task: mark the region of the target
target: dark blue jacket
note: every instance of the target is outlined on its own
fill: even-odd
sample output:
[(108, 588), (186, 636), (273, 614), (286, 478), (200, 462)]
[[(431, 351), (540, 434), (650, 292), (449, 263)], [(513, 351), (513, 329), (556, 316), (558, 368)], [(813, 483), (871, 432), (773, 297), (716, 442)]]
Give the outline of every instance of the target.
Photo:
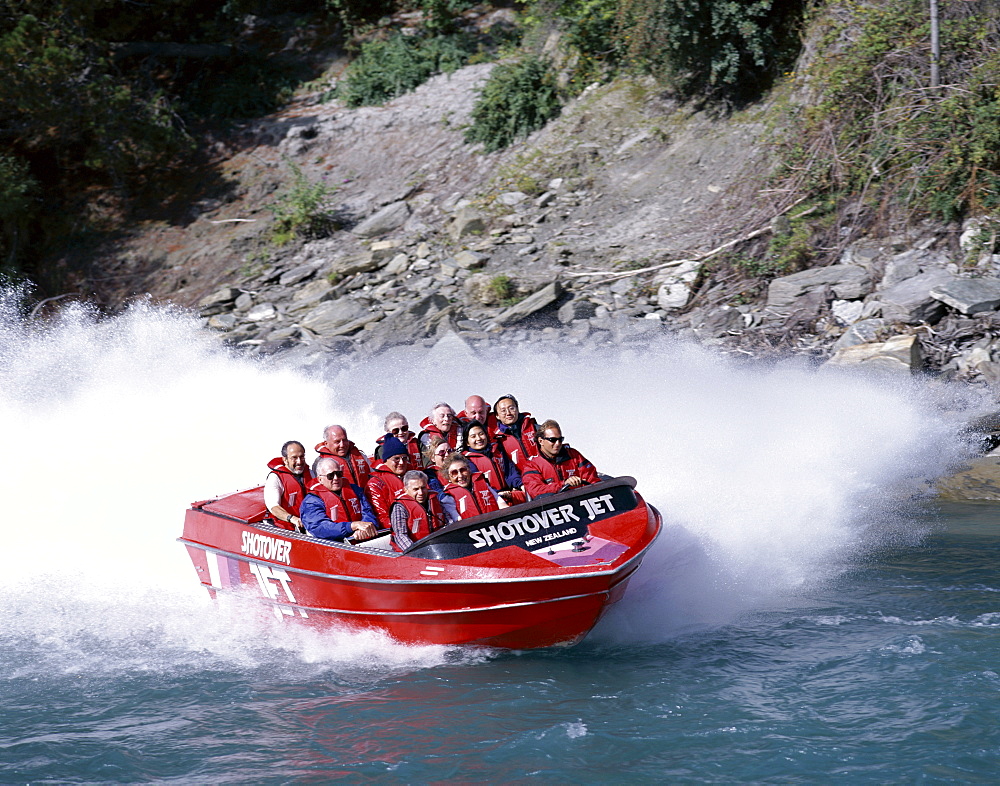
[[(353, 533), (350, 522), (333, 522), (327, 516), (326, 506), (322, 499), (315, 494), (310, 493), (305, 496), (300, 507), (300, 517), (308, 533), (314, 537), (325, 539), (342, 540)], [(362, 508), (362, 520), (371, 523), (378, 529), (378, 523), (365, 494), (356, 484), (350, 484), (353, 491), (360, 501)]]

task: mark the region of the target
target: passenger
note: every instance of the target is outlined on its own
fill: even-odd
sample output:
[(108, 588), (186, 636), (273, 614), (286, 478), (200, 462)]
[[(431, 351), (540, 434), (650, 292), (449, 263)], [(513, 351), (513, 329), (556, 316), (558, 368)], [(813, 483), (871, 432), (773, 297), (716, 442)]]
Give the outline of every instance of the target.
[(267, 464), (270, 470), (264, 485), (264, 501), (268, 510), (274, 518), (275, 526), (284, 529), (305, 532), (300, 516), (300, 506), (313, 477), (306, 465), (304, 445), (297, 441), (288, 441), (281, 447), (281, 456), (273, 459)]
[(309, 487), (310, 492), (301, 504), (302, 520), (308, 533), (316, 538), (339, 540), (355, 535), (364, 540), (376, 536), (376, 519), (367, 501), (356, 486), (346, 482), (343, 469), (339, 461), (333, 456), (323, 456), (315, 464), (317, 478)]
[(463, 427), (463, 455), (470, 460), (476, 471), (481, 472), (489, 484), (507, 502), (513, 504), (525, 501), (524, 492), (516, 491), (523, 483), (518, 469), (495, 443), (490, 442), (486, 429), (479, 421), (472, 421)]
[(337, 460), (345, 471), (345, 475), (351, 483), (364, 489), (370, 479), (371, 467), (368, 457), (349, 440), (345, 429), (339, 425), (331, 425), (324, 429), (324, 441), (316, 445), (315, 449), (321, 456), (331, 456)]
[[(496, 418), (486, 400), (482, 396), (474, 395), (467, 398), (465, 402), (465, 409), (456, 416), (459, 422), (463, 427), (467, 426), (470, 422), (477, 421), (485, 425), (489, 434), (495, 433), (498, 425)], [(463, 448), (466, 443), (462, 443)]]
[(521, 413), (516, 398), (509, 394), (500, 398), (493, 407), (498, 423), (497, 440), (501, 448), (522, 473), (529, 460), (539, 454), (535, 438), (537, 427), (536, 423), (529, 413)]
[(423, 451), (424, 462), (423, 471), (427, 475), (429, 487), (434, 494), (439, 495), (447, 481), (444, 471), (444, 466), (452, 451), (447, 442), (440, 435), (434, 434)]
[[(413, 468), (421, 466), (421, 447), (415, 435), (409, 428), (407, 418), (399, 412), (393, 411), (386, 416), (384, 423), (386, 435), (390, 434), (398, 439), (407, 447)], [(377, 439), (377, 446), (373, 455), (376, 460), (383, 461), (382, 446), (385, 435)]]
[(456, 419), (454, 410), (449, 404), (441, 402), (435, 405), (429, 417), (424, 419), (420, 424), (422, 429), (419, 438), (421, 446), (425, 447), (434, 435), (438, 435), (446, 439), (453, 451), (458, 445), (460, 426)]
[(380, 528), (390, 528), (390, 509), (395, 498), (403, 489), (402, 477), (408, 471), (414, 468), (405, 445), (393, 435), (387, 434), (381, 440), (381, 448), (384, 458), (384, 462), (375, 466), (367, 487), (367, 494)]
[(446, 464), (446, 473), (450, 482), (444, 487), (444, 492), (440, 497), (443, 509), (447, 517), (451, 521), (469, 518), (508, 507), (508, 503), (498, 495), (486, 480), (482, 472), (475, 471), (469, 459), (457, 453), (453, 453)]
[(549, 419), (542, 424), (538, 432), (540, 455), (532, 458), (522, 473), (525, 491), (530, 499), (598, 482), (599, 478), (595, 467), (576, 450), (566, 445), (559, 424), (554, 420)]
[(403, 476), (404, 489), (393, 503), (390, 514), (392, 534), (392, 544), (395, 551), (403, 551), (413, 543), (445, 525), (446, 521), (441, 505), (436, 495), (429, 491), (426, 473), (412, 469)]

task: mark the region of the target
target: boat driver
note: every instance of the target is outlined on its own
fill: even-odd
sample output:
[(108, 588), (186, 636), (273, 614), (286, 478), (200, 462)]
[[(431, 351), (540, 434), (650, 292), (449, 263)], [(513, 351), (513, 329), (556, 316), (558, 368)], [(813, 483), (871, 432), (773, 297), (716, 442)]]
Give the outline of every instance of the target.
[(323, 456), (315, 464), (316, 480), (309, 486), (309, 491), (301, 505), (301, 518), (307, 532), (317, 538), (339, 540), (354, 536), (364, 540), (376, 536), (376, 519), (362, 491), (356, 485), (346, 482), (342, 466), (333, 456)]
[(600, 480), (595, 466), (576, 450), (565, 443), (561, 428), (556, 421), (549, 419), (540, 425), (536, 434), (540, 454), (529, 460), (522, 471), (523, 486), (530, 499), (597, 482)]

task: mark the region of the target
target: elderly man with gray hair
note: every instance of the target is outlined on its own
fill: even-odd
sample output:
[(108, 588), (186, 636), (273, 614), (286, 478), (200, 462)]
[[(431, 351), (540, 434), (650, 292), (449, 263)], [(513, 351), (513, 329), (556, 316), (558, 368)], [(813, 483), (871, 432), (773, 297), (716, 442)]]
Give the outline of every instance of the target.
[(310, 535), (323, 539), (341, 540), (355, 535), (360, 539), (368, 539), (376, 536), (376, 519), (364, 494), (356, 485), (345, 482), (343, 465), (333, 456), (321, 456), (314, 465), (316, 477), (301, 505), (301, 520)]
[(420, 422), (422, 430), (418, 438), (420, 442), (421, 448), (425, 448), (433, 436), (437, 435), (442, 437), (448, 444), (451, 449), (455, 450), (459, 444), (461, 425), (458, 421), (454, 410), (450, 405), (444, 402), (439, 402), (432, 409), (429, 417)]
[(440, 503), (436, 495), (429, 491), (427, 475), (422, 471), (410, 470), (403, 477), (403, 491), (398, 494), (390, 510), (390, 518), (392, 533), (392, 544), (395, 551), (403, 551), (415, 542), (448, 523)]

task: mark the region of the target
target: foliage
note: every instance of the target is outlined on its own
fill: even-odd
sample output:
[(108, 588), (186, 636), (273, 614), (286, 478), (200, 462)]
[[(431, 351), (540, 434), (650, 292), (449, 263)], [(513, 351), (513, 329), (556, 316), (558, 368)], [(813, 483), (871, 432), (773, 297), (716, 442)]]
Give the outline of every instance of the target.
[(508, 275), (501, 274), (492, 278), (488, 285), (490, 291), (498, 302), (505, 305), (510, 303), (515, 296), (516, 288), (512, 279)]
[(282, 245), (298, 237), (310, 239), (326, 237), (338, 228), (336, 218), (328, 202), (335, 190), (321, 180), (311, 180), (302, 171), (300, 167), (290, 161), (286, 161), (292, 173), (292, 182), (268, 209), (274, 214), (275, 220), (272, 229), (272, 242), (276, 245)]
[(34, 197), (37, 187), (37, 181), (31, 176), (27, 164), (22, 160), (11, 156), (0, 154), (0, 271), (16, 269), (20, 250), (19, 242), (36, 208)]
[(424, 16), (423, 28), (432, 34), (443, 34), (453, 31), (455, 16), (475, 4), (472, 0), (417, 0), (416, 4), (423, 10)]
[(798, 51), (797, 24), (806, 4), (804, 0), (748, 0), (744, 2), (729, 0), (623, 0), (618, 5), (614, 38), (621, 57), (633, 66), (667, 80), (684, 95), (699, 94), (728, 101), (743, 102), (759, 96)]
[(335, 94), (351, 107), (380, 104), (414, 89), (437, 73), (450, 73), (465, 64), (476, 47), (475, 41), (468, 36), (458, 35), (426, 37), (405, 35), (397, 33), (385, 40), (377, 40), (365, 43), (358, 58), (351, 63), (343, 80), (337, 87)]
[(391, 12), (394, 6), (393, 0), (324, 0), (325, 8), (341, 19), (345, 26), (351, 29), (356, 29), (367, 23), (371, 22)]
[(472, 124), (465, 134), (466, 142), (482, 142), (487, 153), (498, 150), (541, 127), (560, 112), (555, 76), (548, 62), (537, 57), (529, 56), (517, 62), (499, 65), (493, 71), (471, 113)]
[(830, 25), (828, 40), (843, 47), (837, 58), (817, 61), (811, 79), (822, 89), (821, 100), (794, 124), (785, 153), (784, 186), (797, 191), (849, 199), (871, 207), (893, 203), (951, 220), (965, 213), (1000, 208), (1000, 20), (1000, 11), (985, 2), (941, 5), (941, 89), (928, 90), (929, 60), (926, 43), (929, 37), (929, 20), (922, 0), (899, 0), (846, 7), (851, 12)]

